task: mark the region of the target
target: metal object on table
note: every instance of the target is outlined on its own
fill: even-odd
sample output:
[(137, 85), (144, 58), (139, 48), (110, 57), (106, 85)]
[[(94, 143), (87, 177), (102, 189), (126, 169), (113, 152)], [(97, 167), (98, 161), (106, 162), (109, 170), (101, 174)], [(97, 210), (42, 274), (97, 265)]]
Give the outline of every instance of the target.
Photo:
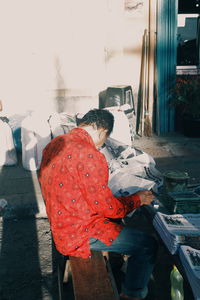
[(189, 176), (187, 172), (184, 172), (176, 170), (170, 170), (172, 171), (168, 171), (163, 174), (164, 176), (164, 191), (165, 193), (172, 192), (181, 192), (187, 190), (187, 187)]

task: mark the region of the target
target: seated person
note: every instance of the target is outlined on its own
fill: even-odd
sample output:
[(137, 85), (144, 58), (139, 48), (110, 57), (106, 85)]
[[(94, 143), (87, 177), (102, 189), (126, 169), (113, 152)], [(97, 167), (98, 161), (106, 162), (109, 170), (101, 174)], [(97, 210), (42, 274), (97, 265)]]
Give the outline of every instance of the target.
[(147, 287), (154, 265), (157, 249), (157, 243), (154, 238), (141, 231), (119, 224), (114, 220), (124, 217), (133, 210), (142, 205), (151, 203), (153, 196), (150, 191), (141, 191), (133, 195), (118, 197), (114, 197), (108, 186), (108, 168), (106, 160), (103, 154), (98, 150), (109, 136), (113, 129), (114, 119), (113, 115), (108, 110), (94, 109), (84, 115), (78, 127), (71, 130), (70, 132), (55, 138), (45, 147), (39, 172), (39, 179), (54, 240), (57, 250), (64, 255), (68, 255), (86, 258), (90, 257), (91, 250), (108, 251), (129, 255), (127, 269), (124, 284), (122, 288), (121, 299), (130, 299), (135, 300), (144, 299), (148, 292)]

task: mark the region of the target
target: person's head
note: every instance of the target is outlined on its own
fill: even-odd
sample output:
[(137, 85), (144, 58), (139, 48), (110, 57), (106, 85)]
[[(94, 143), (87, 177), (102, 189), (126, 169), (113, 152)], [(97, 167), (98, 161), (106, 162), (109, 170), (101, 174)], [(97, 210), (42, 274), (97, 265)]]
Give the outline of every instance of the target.
[(81, 127), (88, 131), (90, 135), (91, 135), (96, 146), (99, 147), (103, 145), (105, 141), (111, 133), (113, 129), (114, 121), (114, 117), (109, 111), (101, 109), (92, 109), (83, 116), (79, 123), (79, 127)]

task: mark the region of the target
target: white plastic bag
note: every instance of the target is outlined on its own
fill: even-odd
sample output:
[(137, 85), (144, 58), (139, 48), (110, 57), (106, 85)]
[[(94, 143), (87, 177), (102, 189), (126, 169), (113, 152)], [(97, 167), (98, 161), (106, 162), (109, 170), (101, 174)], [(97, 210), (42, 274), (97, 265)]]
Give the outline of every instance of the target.
[(133, 194), (141, 190), (148, 190), (152, 189), (156, 193), (157, 189), (162, 186), (163, 182), (163, 177), (161, 173), (156, 169), (156, 164), (152, 156), (146, 153), (134, 148), (121, 143), (109, 137), (106, 142), (106, 146), (101, 151), (105, 156), (108, 163), (109, 169), (109, 186), (115, 195), (124, 195)]
[(54, 138), (65, 133), (63, 128), (61, 124), (60, 116), (61, 115), (57, 113), (53, 113), (50, 117), (48, 122), (49, 122), (50, 127), (52, 136)]
[(76, 121), (76, 116), (74, 115), (70, 115), (64, 112), (62, 113), (54, 113), (50, 116), (49, 121), (49, 123), (53, 139), (55, 137), (69, 132), (69, 131), (77, 126)]
[(105, 110), (107, 110), (111, 112), (113, 114), (114, 118), (114, 125), (113, 130), (110, 136), (111, 138), (116, 140), (122, 143), (127, 145), (132, 146), (134, 137), (132, 136), (133, 134), (132, 130), (130, 126), (129, 120), (126, 114), (125, 113), (124, 108), (123, 108), (115, 106), (113, 107), (106, 107)]
[(22, 121), (21, 126), (22, 151), (22, 164), (25, 169), (31, 171), (38, 170), (40, 167), (42, 156), (42, 152), (46, 145), (50, 142), (51, 138), (51, 133), (49, 124), (45, 115), (43, 118), (42, 116), (35, 113), (35, 115), (33, 112), (33, 114), (27, 117)]

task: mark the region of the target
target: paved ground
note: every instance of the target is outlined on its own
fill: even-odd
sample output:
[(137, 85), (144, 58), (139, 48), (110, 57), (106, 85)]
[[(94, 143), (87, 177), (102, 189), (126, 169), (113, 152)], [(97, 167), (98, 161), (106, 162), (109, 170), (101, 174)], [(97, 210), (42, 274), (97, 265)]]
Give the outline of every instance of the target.
[[(22, 168), (19, 154), (19, 162), (17, 166), (11, 167), (3, 167), (0, 171), (0, 198), (5, 198), (8, 204), (7, 208), (0, 218), (0, 300), (57, 300), (57, 290), (54, 283), (56, 274), (52, 272), (53, 268), (51, 236), (48, 222), (46, 218), (45, 209), (38, 182), (36, 173), (27, 171)], [(200, 182), (200, 139), (189, 138), (176, 134), (162, 137), (154, 136), (150, 138), (142, 137), (135, 140), (135, 146), (152, 155), (155, 159), (158, 168), (161, 172), (172, 169), (187, 171), (190, 176), (190, 183)], [(161, 246), (154, 275), (152, 278), (150, 293), (147, 300), (170, 300), (169, 289), (169, 271), (172, 263), (168, 255)], [(142, 227), (146, 230), (151, 230), (147, 224), (144, 217), (136, 215), (135, 226)], [(72, 300), (71, 295), (68, 299)]]

